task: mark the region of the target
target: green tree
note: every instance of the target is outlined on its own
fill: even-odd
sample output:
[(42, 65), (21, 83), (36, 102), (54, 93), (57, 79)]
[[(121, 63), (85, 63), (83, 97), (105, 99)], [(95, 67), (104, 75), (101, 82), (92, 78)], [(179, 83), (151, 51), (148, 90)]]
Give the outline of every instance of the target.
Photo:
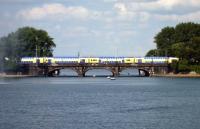
[(55, 43), (53, 42), (53, 38), (50, 37), (47, 32), (43, 30), (39, 30), (32, 27), (22, 27), (24, 28), (20, 28), (15, 32), (13, 32), (4, 37), (0, 38), (0, 49), (1, 71), (3, 70), (1, 69), (10, 70), (14, 70), (18, 69), (17, 63), (20, 59), (22, 57), (32, 57), (36, 56), (36, 47), (37, 49), (37, 55), (40, 56), (45, 56), (50, 57), (48, 56), (53, 56), (53, 48), (56, 47)]
[(178, 43), (176, 43), (171, 46), (172, 52), (173, 50), (174, 55), (182, 59), (183, 57), (184, 59), (184, 54), (186, 53), (183, 52), (185, 48), (185, 44), (182, 42)]
[(176, 24), (175, 31), (175, 40), (176, 44), (178, 42), (187, 42), (191, 40), (191, 38), (195, 37), (196, 36), (200, 36), (200, 25), (195, 23), (189, 22), (187, 23), (181, 23), (177, 25)]
[(161, 32), (158, 33), (154, 38), (154, 42), (156, 43), (157, 47), (157, 49), (164, 49), (169, 48), (174, 42), (175, 44), (175, 36), (174, 38), (175, 34), (175, 31), (173, 27), (166, 27), (162, 29)]
[(199, 72), (200, 56), (200, 24), (189, 22), (187, 23), (181, 23), (177, 25), (174, 27), (166, 27), (161, 30), (154, 38), (154, 42), (156, 43), (157, 49), (151, 50), (147, 53), (147, 56), (155, 56), (153, 55), (160, 56), (172, 56), (179, 57), (180, 59), (179, 65), (178, 69), (181, 71), (187, 71), (194, 70)]
[(157, 49), (151, 49), (153, 50), (149, 50), (146, 55), (146, 56), (150, 57), (151, 56), (158, 56), (159, 53)]
[(46, 31), (42, 30), (38, 30), (34, 28), (28, 27), (23, 27), (25, 28), (20, 28), (16, 33), (18, 36), (18, 41), (20, 41), (20, 43), (18, 45), (18, 49), (20, 49), (23, 51), (18, 51), (20, 56), (33, 56), (37, 55), (35, 54), (36, 46), (38, 50), (37, 53), (38, 56), (53, 56), (53, 48), (56, 46), (54, 42), (53, 43), (53, 38), (50, 37)]
[(194, 37), (192, 38), (190, 43), (188, 44), (190, 48), (191, 46), (192, 52), (190, 54), (192, 55), (193, 63), (198, 64), (199, 66), (200, 62), (200, 36), (198, 37)]

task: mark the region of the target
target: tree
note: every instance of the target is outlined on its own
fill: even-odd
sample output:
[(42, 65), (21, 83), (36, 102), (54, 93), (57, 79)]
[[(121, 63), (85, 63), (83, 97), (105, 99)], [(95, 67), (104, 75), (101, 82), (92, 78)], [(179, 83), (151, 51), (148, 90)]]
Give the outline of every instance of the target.
[(191, 23), (193, 22), (189, 22), (187, 23), (181, 23), (177, 25), (176, 24), (175, 31), (175, 40), (176, 44), (178, 42), (186, 42), (190, 41), (192, 37), (199, 36), (200, 36), (200, 26), (199, 24)]
[(174, 54), (175, 55), (180, 58), (183, 59), (184, 58), (184, 54), (186, 53), (183, 52), (185, 48), (185, 44), (182, 42), (178, 43), (176, 43), (171, 46), (171, 48)]
[(18, 40), (21, 42), (18, 44), (18, 48), (22, 50), (21, 52), (20, 50), (18, 54), (21, 56), (36, 56), (35, 52), (36, 46), (38, 50), (37, 53), (38, 56), (53, 56), (53, 48), (56, 46), (54, 42), (53, 43), (53, 38), (50, 37), (47, 32), (43, 30), (39, 30), (29, 27), (23, 27), (25, 28), (20, 28), (16, 33), (18, 36)]
[(158, 56), (159, 53), (157, 49), (151, 49), (153, 50), (149, 50), (146, 55), (147, 56), (149, 57), (154, 56)]
[[(18, 62), (19, 61), (21, 57), (32, 57), (36, 56), (36, 48), (38, 49), (37, 51), (37, 55), (40, 56), (45, 56), (50, 57), (48, 56), (53, 56), (53, 48), (56, 47), (55, 43), (53, 42), (53, 38), (50, 37), (47, 32), (43, 30), (39, 30), (32, 27), (22, 27), (24, 28), (20, 28), (15, 32), (13, 32), (4, 37), (0, 38), (0, 59), (2, 63), (1, 64), (1, 69), (5, 68), (4, 69), (13, 71), (13, 70), (18, 68), (16, 62)], [(5, 56), (7, 59), (9, 60), (5, 60)]]
[(181, 23), (177, 25), (174, 27), (166, 27), (161, 30), (154, 38), (154, 42), (156, 43), (157, 49), (151, 50), (147, 53), (147, 56), (155, 56), (153, 55), (160, 56), (172, 56), (179, 57), (180, 59), (179, 66), (179, 70), (184, 71), (184, 70), (187, 71), (194, 70), (200, 72), (200, 66), (199, 68), (200, 60), (200, 24), (189, 22), (187, 23)]
[(193, 63), (198, 64), (200, 64), (200, 36), (196, 37), (193, 37), (188, 45), (190, 48), (191, 46), (192, 52), (189, 54), (192, 54)]
[(157, 47), (157, 49), (166, 49), (170, 47), (174, 42), (175, 44), (175, 36), (174, 38), (175, 34), (175, 29), (172, 27), (166, 27), (162, 29), (161, 32), (158, 33), (154, 38), (154, 42), (156, 43)]

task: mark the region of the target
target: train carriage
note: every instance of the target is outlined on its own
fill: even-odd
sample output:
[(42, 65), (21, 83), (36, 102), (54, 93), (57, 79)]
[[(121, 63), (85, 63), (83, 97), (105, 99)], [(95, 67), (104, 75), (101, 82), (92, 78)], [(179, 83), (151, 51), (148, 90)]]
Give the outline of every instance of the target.
[(79, 63), (79, 58), (73, 57), (68, 57), (63, 59), (64, 63), (69, 64), (75, 64)]
[(168, 62), (169, 63), (173, 63), (175, 60), (176, 62), (179, 61), (179, 58), (173, 57), (169, 57)]
[(60, 64), (100, 64), (98, 63), (105, 64), (114, 64), (118, 63), (133, 64), (153, 64), (161, 64), (165, 63), (170, 64), (174, 62), (174, 61), (178, 61), (179, 59), (175, 57), (141, 57), (137, 58), (131, 57), (85, 57), (81, 58), (77, 57), (22, 57), (21, 59), (21, 63), (24, 64)]
[(99, 58), (89, 58), (88, 61), (88, 63), (93, 64), (98, 64), (99, 62)]
[(143, 58), (138, 57), (140, 58), (135, 58), (135, 62), (136, 64), (140, 64), (145, 63), (145, 59)]
[(108, 57), (107, 60), (108, 65), (109, 64), (113, 64), (117, 62), (116, 58), (114, 57)]
[(21, 59), (21, 63), (24, 64), (30, 64), (37, 63), (33, 61), (33, 57), (24, 57), (22, 58)]
[(134, 64), (135, 62), (135, 58), (131, 57), (133, 58), (124, 58), (124, 63), (130, 64)]

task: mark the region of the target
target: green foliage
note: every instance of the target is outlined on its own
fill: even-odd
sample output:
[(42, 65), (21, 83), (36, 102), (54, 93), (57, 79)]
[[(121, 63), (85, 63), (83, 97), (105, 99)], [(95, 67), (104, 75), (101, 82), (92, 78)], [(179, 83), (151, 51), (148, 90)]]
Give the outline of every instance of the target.
[(175, 43), (178, 42), (187, 42), (191, 40), (191, 38), (195, 37), (196, 36), (200, 36), (200, 25), (195, 23), (189, 22), (187, 23), (181, 23), (177, 25), (176, 24), (175, 31)]
[(153, 50), (149, 50), (146, 55), (146, 56), (150, 57), (151, 56), (156, 56), (158, 52), (158, 50), (156, 49), (151, 49)]
[(178, 69), (180, 72), (184, 72), (188, 73), (190, 70), (190, 66), (189, 68), (188, 61), (184, 59), (179, 61)]
[(185, 53), (183, 53), (183, 52), (185, 48), (185, 44), (182, 42), (178, 43), (176, 43), (171, 46), (171, 48), (173, 52), (174, 55), (180, 58), (183, 58)]
[[(150, 50), (147, 54), (147, 56), (174, 56), (180, 58), (179, 67), (177, 68), (181, 71), (189, 71), (193, 70), (198, 71), (198, 69), (196, 66), (199, 66), (200, 64), (200, 24), (189, 22), (187, 23), (181, 23), (177, 25), (174, 27), (166, 27), (161, 30), (154, 38), (155, 39), (154, 42), (156, 43), (157, 47), (157, 49)], [(194, 66), (196, 67), (194, 69), (193, 66)], [(184, 62), (187, 61), (187, 63)]]
[(190, 66), (191, 71), (195, 71), (196, 73), (200, 74), (200, 66), (198, 65), (194, 65)]
[(170, 64), (170, 68), (172, 68), (170, 70), (174, 72), (172, 73), (177, 73), (178, 71), (178, 63), (180, 62), (176, 61), (174, 61)]
[[(53, 43), (53, 38), (50, 37), (47, 32), (43, 30), (39, 30), (31, 27), (22, 27), (24, 28), (20, 28), (15, 32), (11, 33), (4, 37), (0, 38), (0, 62), (1, 60), (0, 67), (0, 71), (2, 71), (2, 69), (9, 70), (14, 70), (18, 68), (17, 65), (17, 63), (21, 57), (32, 57), (36, 55), (36, 45), (37, 47), (37, 55), (40, 56), (53, 56), (53, 48), (56, 46), (54, 42)], [(5, 59), (6, 57), (7, 59), (7, 60)]]
[(19, 42), (20, 41), (19, 45), (19, 49), (23, 50), (21, 51), (25, 51), (27, 52), (19, 53), (18, 53), (19, 55), (24, 56), (35, 56), (35, 51), (37, 45), (38, 51), (38, 56), (50, 56), (54, 55), (52, 53), (53, 49), (52, 48), (56, 46), (54, 42), (53, 43), (53, 38), (50, 37), (47, 32), (43, 30), (39, 30), (29, 27), (23, 27), (25, 28), (20, 28), (16, 33), (18, 37)]
[(156, 44), (158, 49), (165, 49), (170, 47), (170, 45), (172, 45), (175, 41), (175, 36), (174, 38), (175, 34), (175, 31), (173, 27), (166, 27), (162, 29), (160, 33), (157, 34), (154, 38), (155, 40), (154, 41)]

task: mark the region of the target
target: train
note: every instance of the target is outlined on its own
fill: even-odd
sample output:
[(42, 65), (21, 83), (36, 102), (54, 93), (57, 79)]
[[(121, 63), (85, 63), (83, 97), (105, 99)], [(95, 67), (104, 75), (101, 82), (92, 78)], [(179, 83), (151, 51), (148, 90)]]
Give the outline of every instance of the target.
[(175, 61), (179, 61), (179, 58), (175, 57), (22, 57), (21, 60), (21, 64), (59, 64), (57, 65), (62, 64), (117, 64), (115, 63), (122, 64), (170, 64), (174, 62)]

